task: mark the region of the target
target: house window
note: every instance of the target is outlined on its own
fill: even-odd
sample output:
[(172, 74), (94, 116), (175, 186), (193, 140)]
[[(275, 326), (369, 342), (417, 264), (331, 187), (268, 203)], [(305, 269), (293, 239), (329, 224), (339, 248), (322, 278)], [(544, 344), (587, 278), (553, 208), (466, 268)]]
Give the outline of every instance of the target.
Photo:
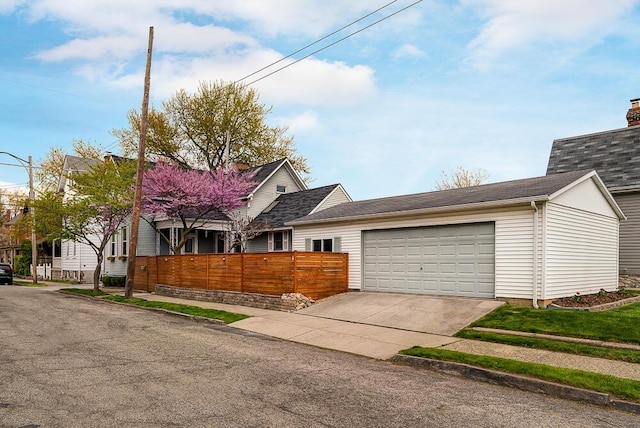
[(268, 236), (268, 252), (277, 251), (288, 251), (289, 247), (288, 242), (288, 231), (280, 231), (276, 232), (270, 232)]
[(341, 252), (341, 237), (336, 237), (334, 238), (317, 239), (313, 239), (307, 238), (305, 241), (305, 251), (324, 252)]
[(188, 237), (185, 242), (184, 249), (184, 253), (191, 254), (195, 253), (194, 252), (194, 237)]
[(279, 193), (286, 193), (286, 186), (282, 185), (277, 185), (276, 188), (276, 192)]
[(128, 251), (128, 242), (127, 229), (126, 227), (122, 227), (121, 232), (121, 255), (126, 256)]
[(114, 234), (112, 234), (110, 241), (110, 250), (109, 255), (112, 256), (116, 256), (116, 252), (117, 248), (116, 243), (116, 235)]
[(73, 256), (76, 256), (77, 255), (76, 250), (77, 252), (76, 241), (73, 241)]

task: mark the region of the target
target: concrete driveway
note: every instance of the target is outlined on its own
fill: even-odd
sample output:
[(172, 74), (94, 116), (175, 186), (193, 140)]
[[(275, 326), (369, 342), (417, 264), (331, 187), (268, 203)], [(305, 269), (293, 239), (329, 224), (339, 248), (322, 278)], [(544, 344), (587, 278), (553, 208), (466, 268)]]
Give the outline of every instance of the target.
[(419, 332), (449, 336), (503, 304), (503, 302), (492, 300), (457, 297), (446, 297), (375, 292), (349, 292), (325, 299), (308, 308), (298, 311), (299, 314), (331, 319)]

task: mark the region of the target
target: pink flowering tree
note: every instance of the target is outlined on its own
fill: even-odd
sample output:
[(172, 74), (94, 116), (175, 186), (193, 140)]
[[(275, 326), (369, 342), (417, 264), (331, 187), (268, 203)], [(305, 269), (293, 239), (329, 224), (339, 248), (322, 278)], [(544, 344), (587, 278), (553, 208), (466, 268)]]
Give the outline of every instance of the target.
[[(253, 174), (247, 173), (240, 174), (237, 170), (220, 168), (214, 171), (189, 170), (173, 164), (161, 162), (145, 172), (143, 182), (142, 208), (144, 213), (156, 219), (164, 217), (179, 220), (182, 226), (181, 239), (176, 243), (171, 242), (164, 234), (158, 233), (167, 243), (174, 254), (179, 253), (187, 240), (187, 235), (194, 230), (204, 225), (218, 214), (228, 215), (234, 210), (246, 204), (243, 198), (257, 185), (253, 180)], [(151, 224), (158, 231), (154, 223)]]

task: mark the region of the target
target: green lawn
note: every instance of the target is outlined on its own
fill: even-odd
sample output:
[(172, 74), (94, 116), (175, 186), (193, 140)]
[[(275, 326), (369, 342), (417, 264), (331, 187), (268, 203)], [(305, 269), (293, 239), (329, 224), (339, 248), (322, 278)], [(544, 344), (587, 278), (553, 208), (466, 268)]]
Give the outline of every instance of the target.
[(540, 364), (516, 361), (507, 359), (469, 354), (455, 351), (418, 347), (414, 347), (400, 352), (401, 354), (446, 361), (451, 361), (508, 373), (512, 373), (542, 379), (548, 381), (610, 394), (620, 398), (640, 402), (640, 382), (616, 377), (578, 370), (554, 367)]
[(472, 324), (471, 327), (481, 327), (565, 336), (617, 342), (640, 343), (640, 303), (636, 303), (609, 310), (596, 312), (565, 310), (554, 310), (536, 309), (511, 305), (504, 305)]
[(143, 307), (152, 308), (159, 308), (175, 312), (187, 314), (189, 315), (221, 320), (228, 324), (237, 321), (250, 317), (247, 315), (234, 313), (213, 309), (207, 309), (195, 306), (157, 301), (149, 301), (139, 298), (135, 298), (127, 299), (119, 295), (111, 295), (103, 298), (106, 300), (132, 304)]
[(96, 297), (106, 296), (109, 294), (101, 291), (95, 291), (91, 289), (67, 288), (65, 289), (61, 289), (60, 291), (68, 293), (77, 294)]

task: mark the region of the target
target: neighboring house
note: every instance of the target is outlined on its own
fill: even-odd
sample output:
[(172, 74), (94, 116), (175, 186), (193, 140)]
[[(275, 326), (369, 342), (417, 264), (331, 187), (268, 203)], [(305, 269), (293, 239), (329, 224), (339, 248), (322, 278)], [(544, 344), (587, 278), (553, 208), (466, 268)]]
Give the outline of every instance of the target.
[(15, 224), (23, 218), (23, 211), (18, 211), (15, 215), (13, 210), (8, 209), (5, 212), (0, 231), (0, 262), (5, 263), (14, 264), (15, 256), (20, 255), (20, 247), (23, 240), (30, 238), (25, 231), (20, 231), (15, 229)]
[[(53, 277), (68, 280), (76, 280), (82, 282), (88, 282), (92, 281), (94, 271), (96, 267), (97, 263), (96, 255), (89, 245), (69, 239), (61, 239), (59, 246), (54, 245), (54, 248), (59, 248), (59, 253), (54, 251), (52, 261), (54, 268)], [(70, 190), (74, 174), (86, 172), (99, 161), (75, 156), (65, 155), (62, 172), (58, 184), (58, 193), (63, 194), (63, 198), (66, 199), (73, 197)], [(100, 239), (96, 236), (96, 240)]]
[(627, 113), (628, 127), (586, 135), (554, 140), (552, 147), (546, 174), (553, 174), (594, 168), (628, 219), (620, 224), (619, 271), (622, 274), (640, 275), (640, 99), (634, 99)]
[(531, 301), (546, 305), (553, 299), (583, 293), (597, 292), (601, 287), (611, 291), (617, 287), (617, 255), (619, 222), (624, 215), (594, 170), (568, 173), (457, 189), (344, 203), (287, 223), (294, 228), (293, 250), (323, 250), (329, 245), (349, 254), (349, 288), (355, 290), (492, 298), (518, 302)]
[(255, 224), (262, 227), (268, 231), (250, 241), (247, 248), (248, 252), (292, 251), (292, 234), (293, 228), (285, 223), (345, 202), (350, 202), (351, 198), (340, 184), (335, 184), (323, 187), (280, 194), (254, 219)]

